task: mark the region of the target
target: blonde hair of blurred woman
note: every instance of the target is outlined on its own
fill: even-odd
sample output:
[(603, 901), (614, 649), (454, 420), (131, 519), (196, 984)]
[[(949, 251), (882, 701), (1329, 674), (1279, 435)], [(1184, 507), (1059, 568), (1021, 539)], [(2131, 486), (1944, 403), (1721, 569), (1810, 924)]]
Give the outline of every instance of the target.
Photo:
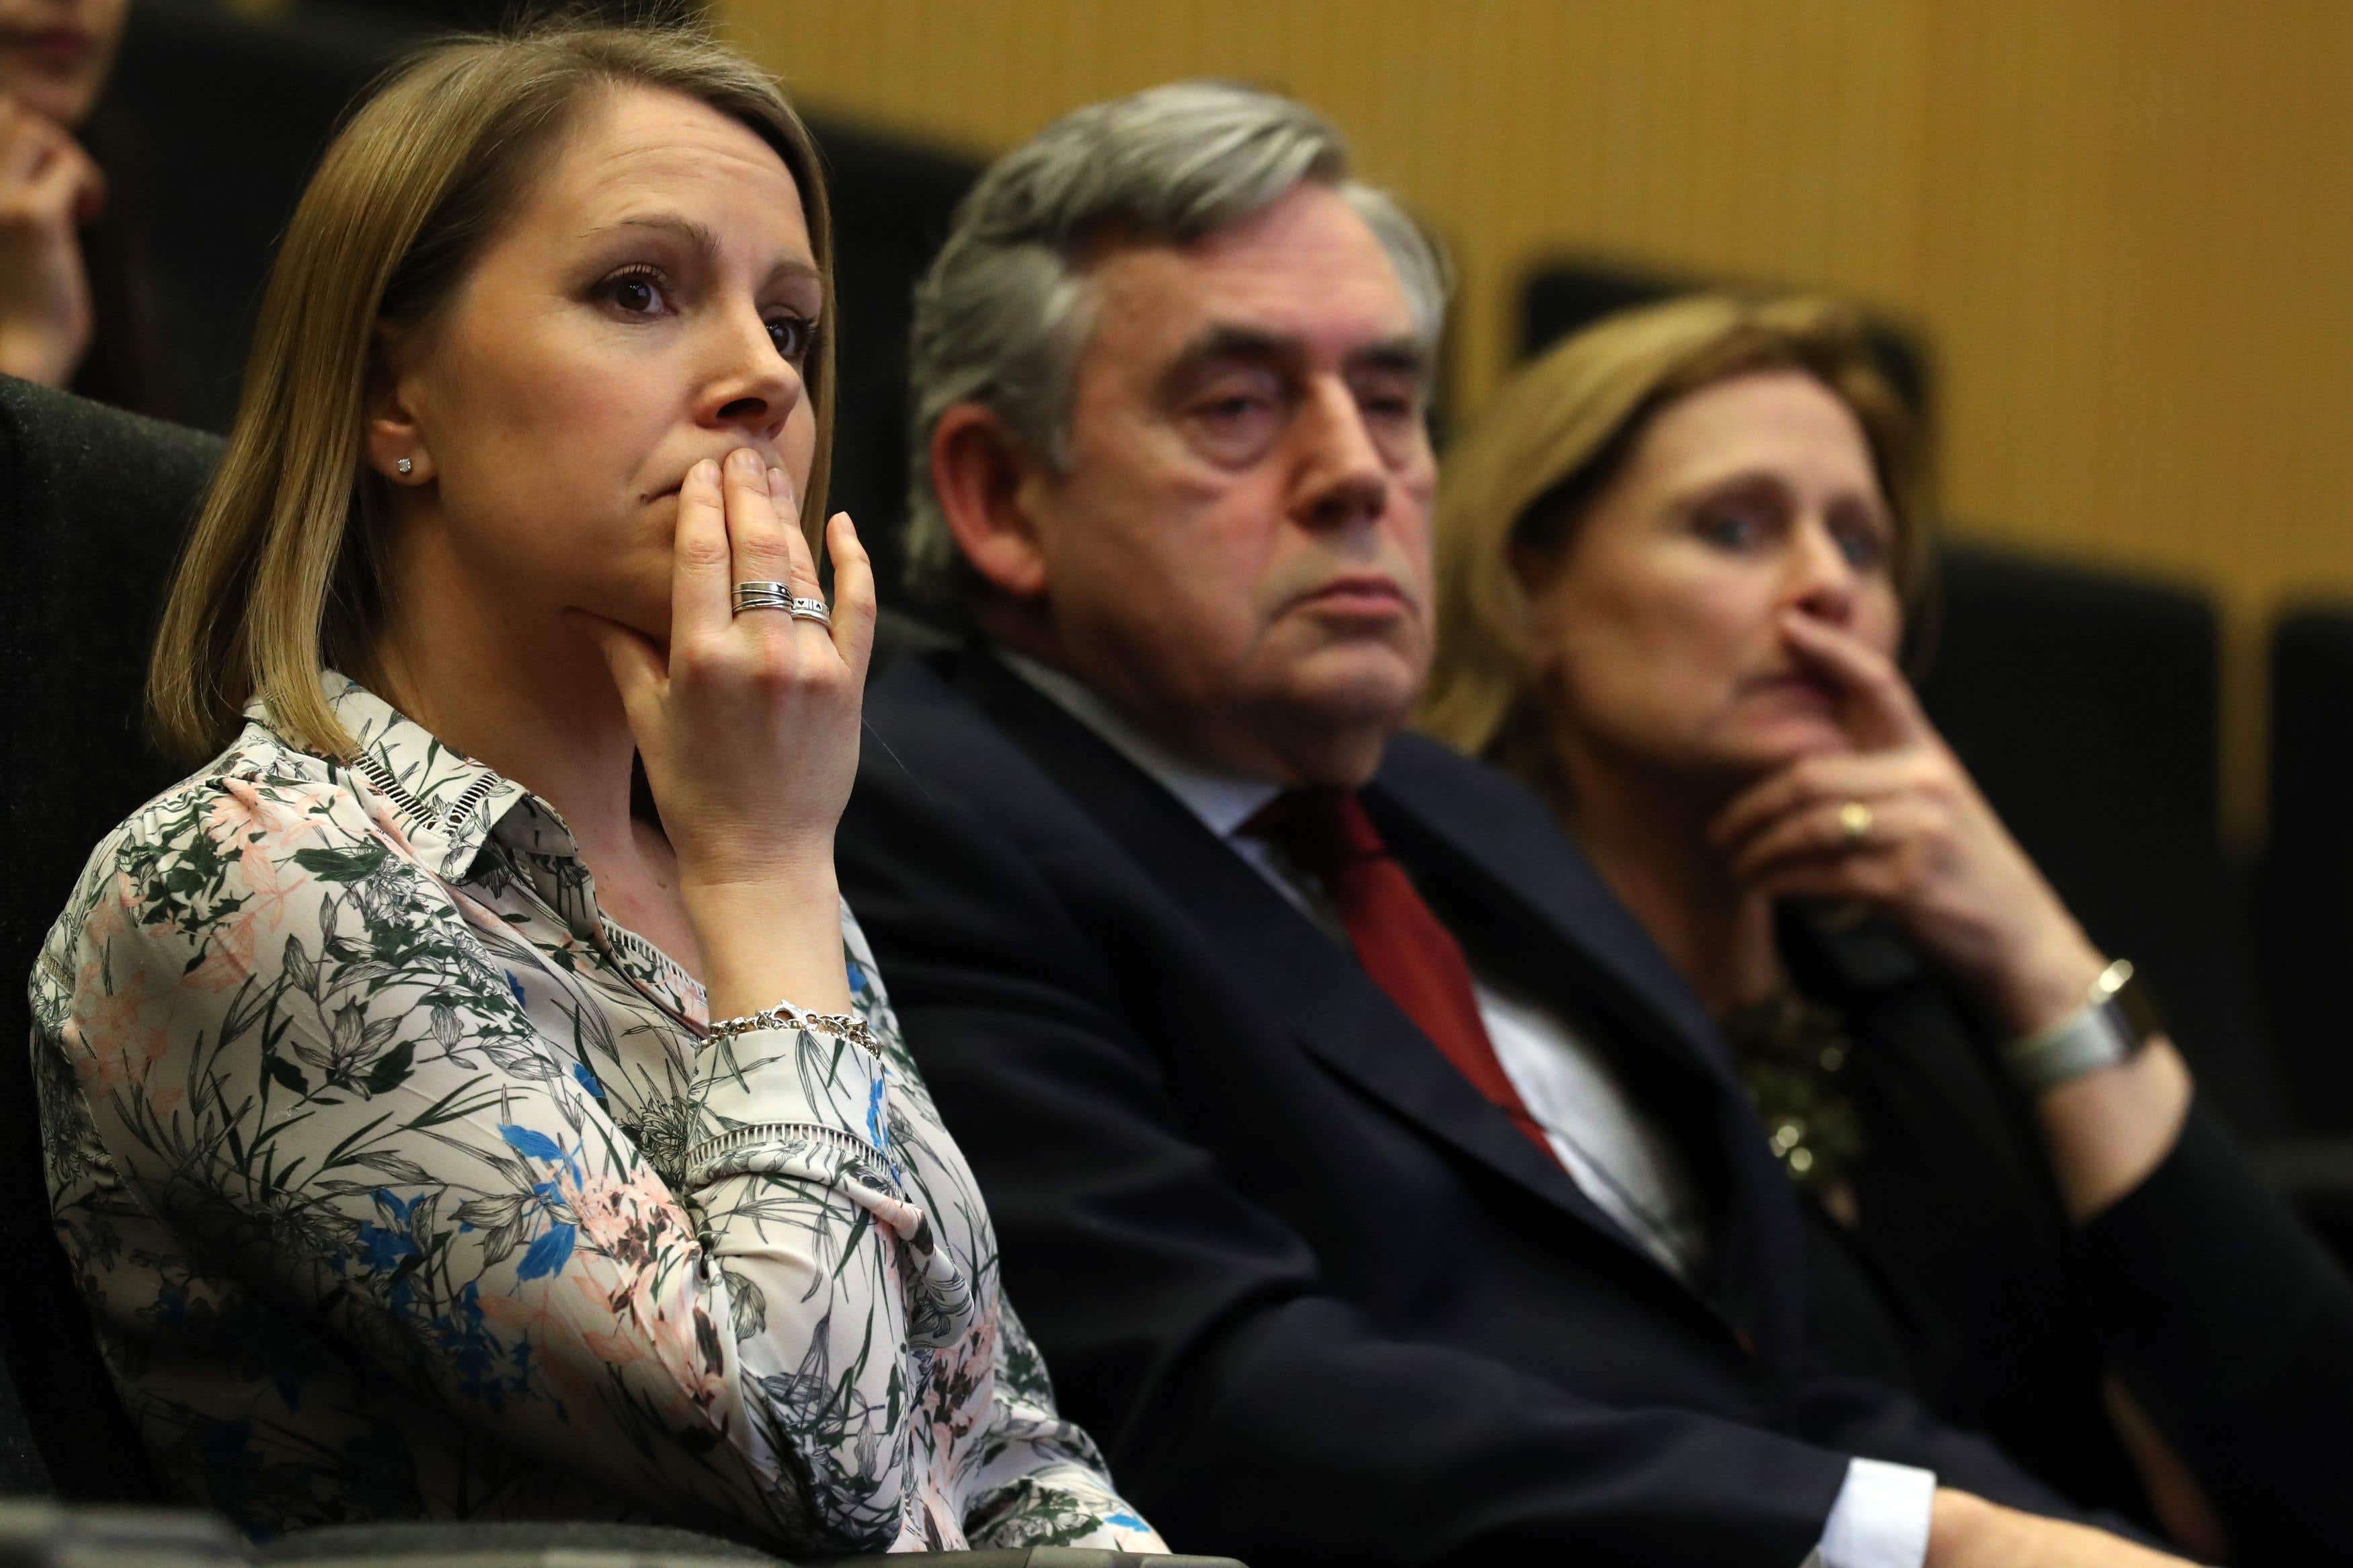
[(1848, 406), (1862, 426), (1895, 526), (1894, 575), (1907, 612), (1920, 602), (1932, 545), (1925, 516), (1926, 458), (1913, 418), (1872, 355), (1856, 316), (1833, 301), (1801, 297), (1758, 302), (1706, 294), (1613, 315), (1564, 341), (1515, 375), (1444, 456), (1435, 527), (1438, 649), (1416, 726), (1463, 752), (1494, 763), (1567, 806), (1547, 728), (1529, 612), (1528, 568), (1556, 556), (1587, 508), (1618, 473), (1653, 417), (1682, 396), (1752, 372), (1795, 369), (1814, 376)]
[(363, 463), (363, 403), (377, 364), (378, 324), (426, 321), (453, 292), (519, 193), (598, 93), (645, 87), (688, 96), (744, 124), (777, 152), (798, 188), (827, 301), (804, 373), (818, 434), (801, 517), (814, 551), (822, 535), (833, 410), (832, 245), (818, 152), (771, 76), (719, 42), (690, 29), (557, 26), (512, 36), (468, 37), (431, 47), (395, 71), (336, 140), (294, 214), (269, 279), (227, 451), (176, 569), (149, 668), (148, 703), (160, 739), (192, 762), (212, 754), (235, 735), (248, 700), (264, 699), (280, 731), (309, 750), (346, 758), (356, 749), (322, 695), (318, 673), (331, 666), (370, 686), (378, 675), (370, 649), (379, 611), (379, 526), (386, 483)]

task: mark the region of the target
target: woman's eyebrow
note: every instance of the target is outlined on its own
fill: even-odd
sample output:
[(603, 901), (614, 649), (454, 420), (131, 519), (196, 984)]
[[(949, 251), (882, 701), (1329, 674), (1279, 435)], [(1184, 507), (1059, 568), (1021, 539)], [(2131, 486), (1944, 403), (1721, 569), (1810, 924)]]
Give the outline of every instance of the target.
[(783, 280), (804, 280), (821, 285), (823, 280), (822, 271), (812, 263), (797, 258), (786, 258), (778, 262), (770, 271), (767, 281), (771, 285)]
[(703, 259), (716, 258), (720, 249), (717, 237), (705, 224), (677, 215), (644, 215), (622, 219), (587, 230), (581, 237), (585, 241), (628, 230), (642, 229), (666, 233), (682, 240)]
[(1778, 499), (1788, 494), (1788, 487), (1778, 474), (1767, 466), (1742, 466), (1677, 486), (1672, 493), (1671, 504), (1679, 507), (1692, 507), (1713, 501), (1739, 501), (1758, 499)]
[[(715, 263), (722, 248), (716, 233), (707, 225), (678, 214), (653, 214), (628, 217), (587, 230), (580, 237), (586, 241), (626, 230), (649, 230), (665, 233), (683, 241), (695, 254), (698, 260), (706, 264)], [(768, 286), (786, 279), (822, 282), (822, 271), (811, 262), (788, 256), (773, 266), (765, 281)]]
[(1686, 488), (1694, 493), (1700, 494), (1715, 491), (1768, 489), (1778, 490), (1788, 488), (1780, 474), (1768, 465), (1759, 463), (1729, 468), (1712, 475), (1704, 474)]

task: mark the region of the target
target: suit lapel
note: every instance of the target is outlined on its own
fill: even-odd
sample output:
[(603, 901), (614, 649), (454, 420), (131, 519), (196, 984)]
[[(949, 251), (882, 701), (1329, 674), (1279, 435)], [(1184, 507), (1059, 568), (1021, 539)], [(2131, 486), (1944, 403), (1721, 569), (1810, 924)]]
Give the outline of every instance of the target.
[(1722, 1202), (1712, 1296), (1719, 1309), (1758, 1341), (1792, 1353), (1804, 1332), (1804, 1283), (1789, 1262), (1803, 1256), (1799, 1209), (1768, 1150), (1728, 1044), (1688, 984), (1535, 799), (1496, 779), (1484, 781), (1520, 798), (1475, 805), (1463, 799), (1464, 763), (1415, 736), (1395, 742), (1367, 799), (1381, 826), (1416, 873), (1449, 881), (1466, 952), (1495, 951), (1476, 940), (1482, 931), (1496, 947), (1516, 941), (1553, 995), (1587, 1004), (1609, 1039), (1647, 1113), (1672, 1130), (1700, 1177)]
[(1610, 989), (1613, 1012), (1682, 1064), (1697, 1068), (1723, 1087), (1737, 1089), (1737, 1077), (1727, 1044), (1687, 983), (1565, 835), (1546, 823), (1535, 834), (1525, 816), (1461, 809), (1458, 780), (1442, 776), (1461, 769), (1461, 759), (1448, 755), (1444, 769), (1432, 769), (1414, 741), (1397, 742), (1367, 796), (1378, 822), (1409, 864), (1445, 873), (1469, 868), (1488, 883), (1488, 891), (1518, 907), (1510, 917), (1566, 943), (1585, 975)]
[(1104, 830), (1167, 898), (1186, 911), (1247, 993), (1265, 1002), (1314, 1057), (1404, 1121), (1461, 1152), (1493, 1173), (1599, 1231), (1651, 1268), (1657, 1265), (1467, 1081), (1365, 973), (1352, 953), (1324, 932), (1165, 789), (1088, 729), (991, 658), (968, 651), (957, 658), (954, 683)]

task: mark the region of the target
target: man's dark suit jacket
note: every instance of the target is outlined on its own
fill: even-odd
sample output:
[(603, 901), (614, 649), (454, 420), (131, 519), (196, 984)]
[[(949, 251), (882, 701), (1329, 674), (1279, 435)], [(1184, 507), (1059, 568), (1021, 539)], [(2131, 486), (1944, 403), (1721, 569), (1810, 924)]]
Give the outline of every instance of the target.
[(1008, 1291), (1044, 1351), (1063, 1405), (1105, 1443), (1123, 1488), (1180, 1549), (1229, 1552), (1264, 1568), (1293, 1563), (1587, 1561), (1795, 1568), (1815, 1545), (1853, 1454), (1917, 1464), (1979, 1494), (2057, 1514), (2067, 1508), (1980, 1440), (1942, 1426), (1893, 1391), (1815, 1372), (1808, 1347), (1799, 1214), (1704, 1011), (1529, 794), (1500, 775), (1416, 738), (1399, 737), (1363, 798), (1399, 857), (1482, 973), (1548, 998), (1580, 1036), (1604, 1048), (1713, 1195), (1718, 1220), (1715, 1276), (1695, 1291), (1656, 1265), (1453, 1069), (1337, 944), (1160, 786), (991, 657), (972, 649), (900, 660), (871, 687), (864, 762), (838, 844), (844, 890), (873, 943), (909, 1043), (981, 1181), (1001, 1239)]

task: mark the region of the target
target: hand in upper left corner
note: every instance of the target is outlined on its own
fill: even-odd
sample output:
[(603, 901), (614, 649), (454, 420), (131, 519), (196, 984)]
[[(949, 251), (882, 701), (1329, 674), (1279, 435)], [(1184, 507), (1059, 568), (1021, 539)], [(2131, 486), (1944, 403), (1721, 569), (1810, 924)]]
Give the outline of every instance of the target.
[(96, 217), (103, 204), (105, 182), (96, 164), (66, 130), (5, 89), (0, 89), (0, 372), (59, 388), (69, 383), (88, 350), (94, 328), (91, 293), (83, 258), (79, 229)]

